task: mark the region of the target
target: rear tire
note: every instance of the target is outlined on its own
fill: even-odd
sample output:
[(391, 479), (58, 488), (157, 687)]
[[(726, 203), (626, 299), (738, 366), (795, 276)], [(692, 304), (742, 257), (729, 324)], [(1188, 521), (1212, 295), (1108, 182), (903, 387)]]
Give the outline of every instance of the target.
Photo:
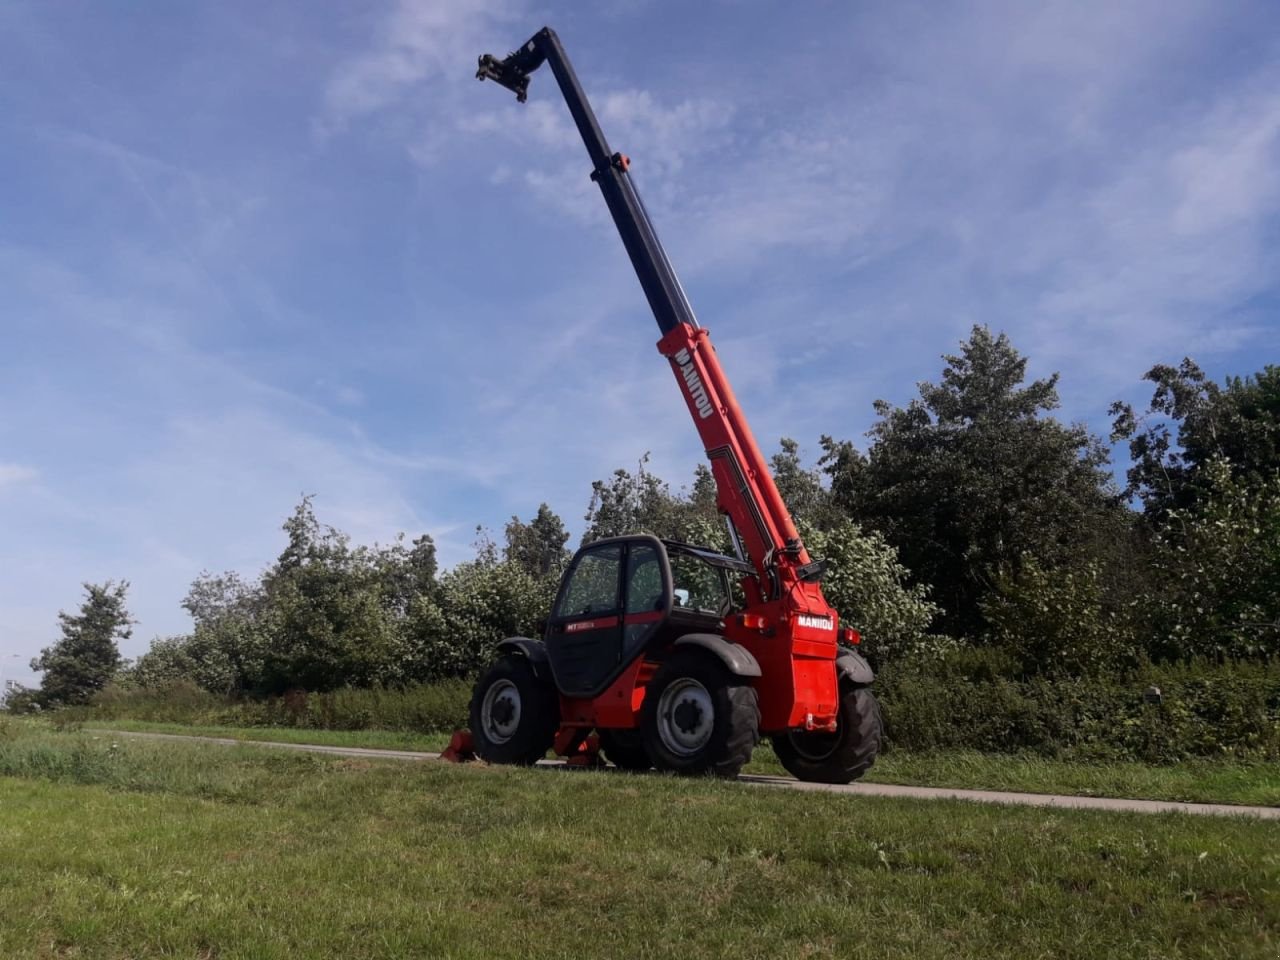
[(757, 740), (760, 717), (756, 690), (734, 675), (719, 661), (697, 651), (675, 652), (659, 669), (647, 689), (641, 713), (641, 736), (648, 755), (657, 769), (685, 775), (708, 775), (733, 779), (749, 760)]
[(798, 779), (811, 782), (846, 784), (860, 778), (873, 764), (882, 742), (882, 721), (878, 703), (869, 689), (852, 687), (847, 681), (842, 680), (836, 732), (832, 734), (813, 732), (787, 732), (771, 737), (774, 750), (783, 766)]
[(606, 759), (620, 769), (635, 771), (646, 771), (653, 767), (638, 730), (626, 729), (622, 730), (599, 730), (601, 750)]
[(552, 745), (559, 722), (558, 698), (554, 687), (536, 676), (530, 663), (524, 656), (506, 655), (493, 664), (476, 683), (470, 705), (469, 714), (474, 750), (479, 757), (489, 763), (531, 765), (542, 759)]

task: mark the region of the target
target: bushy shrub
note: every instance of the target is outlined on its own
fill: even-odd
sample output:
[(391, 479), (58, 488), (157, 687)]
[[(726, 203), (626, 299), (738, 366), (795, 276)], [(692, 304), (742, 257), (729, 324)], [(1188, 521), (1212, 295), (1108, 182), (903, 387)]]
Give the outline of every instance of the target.
[(3, 702), (3, 708), (6, 713), (13, 714), (19, 714), (36, 713), (43, 709), (40, 703), (40, 690), (33, 688), (22, 688), (8, 693)]
[(828, 601), (840, 614), (844, 623), (857, 629), (862, 637), (862, 652), (877, 666), (895, 659), (937, 657), (956, 645), (948, 638), (930, 634), (928, 629), (938, 611), (924, 586), (910, 584), (909, 571), (899, 563), (896, 551), (878, 534), (865, 532), (854, 522), (846, 520), (827, 530), (807, 528), (801, 530), (809, 554), (829, 562), (822, 582), (823, 593)]
[[(1280, 665), (1218, 664), (1200, 661), (1182, 666), (1148, 666), (1124, 674), (1051, 680), (1043, 677), (1021, 680), (988, 672), (979, 677), (920, 663), (892, 664), (880, 673), (875, 690), (882, 704), (889, 744), (908, 750), (971, 749), (994, 753), (1028, 751), (1051, 757), (1082, 759), (1126, 759), (1169, 763), (1193, 757), (1234, 756), (1240, 758), (1280, 759)], [(1153, 687), (1160, 690), (1159, 702), (1150, 702), (1144, 694)]]
[(508, 636), (537, 636), (537, 622), (548, 616), (557, 585), (552, 578), (534, 576), (515, 562), (498, 561), (492, 553), (483, 553), (477, 560), (460, 564), (440, 577), (438, 605), (417, 608), (411, 633), (410, 652), (414, 680), (430, 681), (473, 676), (493, 658), (497, 643)]
[(178, 678), (146, 686), (126, 682), (110, 684), (95, 697), (82, 716), (97, 719), (131, 719), (152, 722), (218, 725), (223, 724), (245, 725), (240, 722), (247, 703), (202, 689), (190, 680)]
[[(993, 753), (1028, 752), (1062, 759), (1173, 762), (1198, 756), (1280, 760), (1280, 665), (1195, 663), (1173, 666), (1147, 666), (1124, 674), (1054, 680), (1046, 678), (1016, 679), (1016, 664), (998, 650), (960, 648), (940, 658), (890, 663), (879, 673), (874, 690), (882, 705), (890, 748), (918, 751), (969, 749)], [(63, 710), (68, 720), (125, 718), (197, 725), (278, 726), (347, 730), (370, 729), (444, 733), (466, 725), (471, 681), (451, 680), (389, 689), (343, 689), (321, 693), (290, 692), (287, 696), (238, 700), (214, 695), (184, 683), (158, 690), (107, 688), (90, 707)], [(1149, 702), (1145, 694), (1152, 687), (1160, 688), (1159, 702)]]
[(1121, 604), (1109, 603), (1104, 591), (1100, 566), (1092, 561), (1054, 569), (1044, 568), (1034, 557), (1024, 556), (1016, 572), (996, 578), (994, 589), (982, 602), (982, 612), (989, 626), (987, 641), (1017, 658), (1023, 675), (1076, 676), (1134, 666), (1142, 656), (1134, 625), (1136, 600)]
[(1199, 654), (1223, 657), (1280, 659), (1280, 474), (1250, 484), (1233, 477), (1230, 464), (1217, 459), (1201, 468), (1203, 491), (1197, 510), (1170, 510), (1168, 521), (1156, 536), (1152, 556), (1156, 585), (1148, 604), (1156, 632), (1152, 651), (1166, 659), (1180, 659)]
[(209, 693), (184, 680), (153, 688), (109, 686), (86, 708), (58, 711), (72, 721), (127, 719), (198, 726), (266, 727), (277, 726), (341, 730), (375, 729), (420, 732), (447, 732), (466, 725), (471, 683), (467, 680), (450, 680), (427, 684), (415, 684), (397, 688), (345, 688), (316, 694), (294, 689), (280, 696), (239, 698)]
[(296, 725), (322, 729), (354, 730), (373, 729), (424, 732), (448, 732), (467, 725), (471, 683), (459, 679), (392, 689), (360, 689), (348, 688), (308, 697), (306, 711)]

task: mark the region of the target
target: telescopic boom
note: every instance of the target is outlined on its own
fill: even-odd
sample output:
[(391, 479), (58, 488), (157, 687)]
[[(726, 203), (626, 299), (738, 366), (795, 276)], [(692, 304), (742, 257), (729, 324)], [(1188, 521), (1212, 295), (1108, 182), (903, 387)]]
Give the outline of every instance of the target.
[(734, 397), (705, 329), (700, 328), (682, 287), (630, 177), (628, 157), (611, 150), (559, 40), (552, 30), (545, 27), (503, 60), (487, 54), (480, 57), (477, 78), (492, 80), (515, 93), (519, 102), (525, 102), (531, 73), (545, 62), (551, 67), (592, 162), (591, 178), (599, 186), (663, 336), (657, 348), (669, 359), (709, 458), (718, 489), (718, 508), (731, 519), (731, 526), (757, 573), (758, 596), (748, 602), (781, 602), (792, 610), (831, 616), (817, 584), (824, 564), (810, 561), (765, 460)]

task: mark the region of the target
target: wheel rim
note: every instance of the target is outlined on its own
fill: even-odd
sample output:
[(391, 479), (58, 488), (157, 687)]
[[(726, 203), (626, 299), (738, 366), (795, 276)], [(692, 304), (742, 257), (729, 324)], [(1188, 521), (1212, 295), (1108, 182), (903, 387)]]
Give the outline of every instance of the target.
[(512, 681), (503, 679), (492, 684), (486, 692), (482, 703), (481, 720), (487, 737), (495, 744), (505, 743), (514, 735), (519, 726), (521, 715), (521, 697), (518, 689)]
[(683, 757), (693, 756), (706, 746), (711, 738), (714, 726), (714, 707), (711, 695), (703, 685), (691, 678), (680, 678), (668, 685), (660, 697), (657, 713), (658, 732), (663, 745), (674, 754)]

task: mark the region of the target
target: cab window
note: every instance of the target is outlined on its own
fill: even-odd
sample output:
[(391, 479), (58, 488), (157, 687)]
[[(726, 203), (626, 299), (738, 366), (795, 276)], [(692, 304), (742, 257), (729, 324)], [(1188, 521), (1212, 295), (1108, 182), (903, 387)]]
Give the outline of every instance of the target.
[(556, 617), (571, 617), (616, 611), (619, 605), (618, 594), (622, 545), (608, 545), (582, 554), (575, 565), (570, 580), (565, 589), (556, 610)]
[(632, 544), (629, 553), (627, 567), (627, 590), (626, 613), (644, 613), (664, 609), (664, 599), (662, 571), (657, 550), (652, 546), (644, 544)]
[(706, 563), (694, 556), (673, 550), (669, 554), (673, 582), (674, 608), (722, 616), (731, 608), (731, 600), (726, 576), (723, 571)]

